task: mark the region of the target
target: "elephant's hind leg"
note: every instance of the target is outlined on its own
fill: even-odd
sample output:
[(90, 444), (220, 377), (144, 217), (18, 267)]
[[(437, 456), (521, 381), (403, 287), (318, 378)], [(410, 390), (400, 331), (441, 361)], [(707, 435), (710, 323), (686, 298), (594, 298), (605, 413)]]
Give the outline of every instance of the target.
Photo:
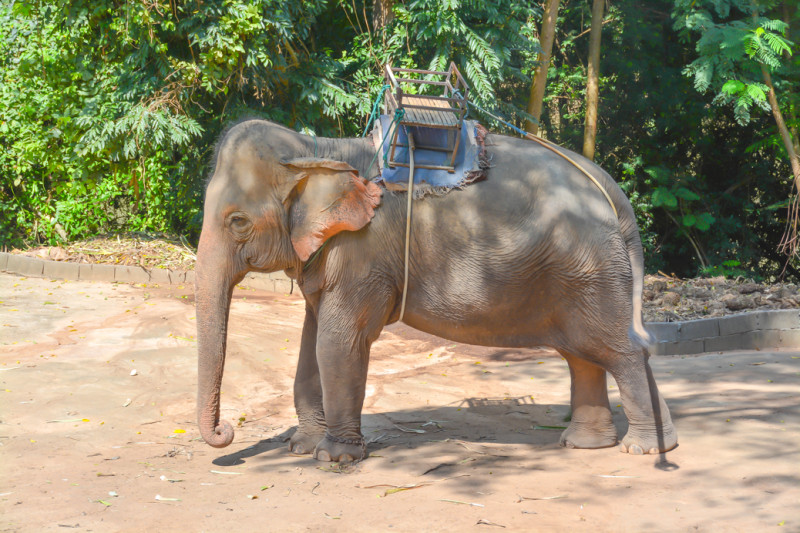
[(317, 444), (325, 435), (326, 427), (322, 396), (322, 390), (318, 365), (316, 355), (317, 322), (312, 310), (307, 307), (303, 329), (297, 369), (294, 386), (294, 397), (295, 407), (298, 417), (298, 428), (289, 441), (289, 451), (296, 454), (311, 454)]
[(563, 350), (559, 350), (569, 365), (571, 380), (571, 401), (572, 417), (569, 427), (561, 434), (560, 445), (570, 448), (600, 448), (614, 446), (617, 442), (617, 432), (613, 423), (608, 398), (606, 382), (606, 370), (584, 359), (575, 356)]
[(677, 445), (677, 434), (671, 419), (669, 409), (659, 392), (648, 360), (649, 354), (645, 348), (632, 347), (631, 353), (627, 354), (615, 365), (609, 368), (619, 387), (624, 409), (629, 422), (629, 428), (620, 445), (620, 451), (634, 454), (654, 454), (669, 451)]

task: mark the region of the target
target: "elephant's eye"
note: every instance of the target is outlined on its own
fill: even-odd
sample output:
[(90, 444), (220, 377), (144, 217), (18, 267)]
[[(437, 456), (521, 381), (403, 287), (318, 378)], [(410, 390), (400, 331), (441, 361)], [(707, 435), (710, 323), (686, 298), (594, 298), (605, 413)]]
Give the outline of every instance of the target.
[(252, 225), (248, 217), (247, 217), (242, 214), (232, 214), (229, 218), (229, 224), (231, 228), (234, 232), (239, 234), (247, 232)]

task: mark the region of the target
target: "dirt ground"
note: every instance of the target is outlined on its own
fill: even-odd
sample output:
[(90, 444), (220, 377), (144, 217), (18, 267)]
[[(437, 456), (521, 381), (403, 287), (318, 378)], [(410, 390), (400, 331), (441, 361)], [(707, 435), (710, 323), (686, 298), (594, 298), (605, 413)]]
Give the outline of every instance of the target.
[[(194, 421), (196, 367), (194, 307), (191, 287), (163, 288), (22, 278), (0, 273), (0, 531), (495, 531), (800, 531), (800, 352), (738, 352), (652, 359), (654, 371), (674, 417), (681, 445), (663, 456), (629, 456), (614, 449), (570, 450), (558, 447), (559, 429), (568, 413), (569, 377), (567, 366), (556, 353), (544, 349), (518, 350), (473, 347), (423, 335), (401, 325), (389, 327), (374, 345), (363, 422), (371, 457), (348, 470), (286, 452), (286, 441), (295, 423), (291, 392), (304, 306), (300, 298), (237, 289), (231, 313), (228, 358), (223, 389), (223, 416), (239, 427), (233, 445), (220, 451), (201, 442)], [(627, 427), (612, 379), (609, 391), (620, 435)]]

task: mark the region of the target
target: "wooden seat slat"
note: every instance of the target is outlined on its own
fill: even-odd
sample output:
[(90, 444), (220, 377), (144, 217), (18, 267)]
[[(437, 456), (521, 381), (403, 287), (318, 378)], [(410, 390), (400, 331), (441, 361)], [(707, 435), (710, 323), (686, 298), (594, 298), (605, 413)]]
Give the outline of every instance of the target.
[(447, 102), (432, 98), (421, 96), (404, 96), (402, 106), (406, 111), (403, 121), (405, 123), (412, 122), (422, 125), (445, 126), (457, 127), (459, 122), (456, 114), (460, 114), (460, 109), (451, 107)]
[[(453, 61), (446, 72), (412, 69), (394, 68), (389, 65), (385, 67), (386, 79), (393, 90), (387, 94), (386, 113), (391, 114), (400, 107), (406, 112), (400, 122), (407, 126), (460, 130), (467, 108), (467, 94), (469, 89)], [(401, 84), (423, 86), (443, 86), (443, 93), (439, 96), (406, 94)], [(460, 137), (456, 134), (450, 157), (450, 166), (439, 167), (453, 173)], [(393, 160), (397, 142), (397, 129), (391, 141), (390, 166), (401, 164)], [(414, 79), (402, 76), (396, 78), (395, 73), (429, 74), (428, 79)], [(444, 76), (444, 81), (433, 80), (434, 76)]]

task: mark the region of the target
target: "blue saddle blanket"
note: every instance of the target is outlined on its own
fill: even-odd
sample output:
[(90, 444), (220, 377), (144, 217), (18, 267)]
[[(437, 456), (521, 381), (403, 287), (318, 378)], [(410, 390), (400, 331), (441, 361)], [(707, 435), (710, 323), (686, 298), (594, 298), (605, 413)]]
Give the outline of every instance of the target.
[[(409, 160), (407, 132), (411, 130), (416, 146), (414, 153), (415, 166), (414, 177), (414, 197), (421, 197), (429, 193), (443, 194), (455, 188), (462, 188), (471, 183), (484, 179), (488, 166), (484, 145), (486, 129), (476, 121), (464, 120), (461, 131), (427, 127), (398, 125), (398, 134), (393, 161), (408, 164)], [(375, 180), (383, 182), (387, 189), (405, 191), (408, 184), (409, 168), (401, 166), (389, 167), (386, 163), (391, 150), (392, 139), (386, 137), (393, 134), (392, 116), (382, 114), (376, 122), (372, 133), (374, 145), (382, 148), (378, 157), (380, 174)], [(455, 135), (460, 135), (460, 141), (454, 164), (454, 173), (441, 169), (431, 169), (419, 168), (419, 165), (450, 166), (451, 150), (454, 144)], [(432, 150), (425, 147), (441, 148), (446, 150)]]

